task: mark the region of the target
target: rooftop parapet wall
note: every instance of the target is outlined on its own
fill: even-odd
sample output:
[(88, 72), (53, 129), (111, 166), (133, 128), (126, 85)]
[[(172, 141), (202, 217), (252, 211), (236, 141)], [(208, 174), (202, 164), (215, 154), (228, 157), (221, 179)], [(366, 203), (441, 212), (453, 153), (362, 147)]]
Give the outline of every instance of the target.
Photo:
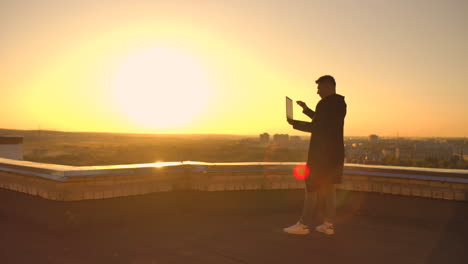
[[(286, 162), (282, 163), (272, 162), (218, 163), (190, 162), (192, 161), (103, 166), (84, 166), (80, 167), (46, 164), (0, 158), (0, 188), (8, 189), (42, 197), (47, 199), (64, 201), (108, 198), (180, 190), (205, 191), (293, 189), (304, 189), (304, 182), (296, 179), (293, 175), (293, 169), (298, 163)], [(456, 170), (379, 166), (351, 164), (345, 164), (343, 183), (338, 185), (339, 189), (358, 191), (373, 192), (440, 199), (468, 201), (468, 170)]]

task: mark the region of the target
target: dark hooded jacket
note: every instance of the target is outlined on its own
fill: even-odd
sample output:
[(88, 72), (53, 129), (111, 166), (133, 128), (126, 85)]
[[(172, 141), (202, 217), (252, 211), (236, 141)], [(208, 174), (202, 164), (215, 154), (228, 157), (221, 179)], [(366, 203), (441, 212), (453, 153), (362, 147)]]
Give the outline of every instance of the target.
[(347, 106), (342, 95), (332, 94), (320, 100), (316, 107), (315, 111), (308, 108), (302, 112), (313, 120), (308, 122), (293, 120), (293, 127), (295, 129), (307, 132), (311, 132), (307, 164), (310, 170), (310, 174), (306, 179), (307, 190), (314, 190), (325, 184), (334, 184), (341, 183), (343, 171), (344, 155), (343, 129)]

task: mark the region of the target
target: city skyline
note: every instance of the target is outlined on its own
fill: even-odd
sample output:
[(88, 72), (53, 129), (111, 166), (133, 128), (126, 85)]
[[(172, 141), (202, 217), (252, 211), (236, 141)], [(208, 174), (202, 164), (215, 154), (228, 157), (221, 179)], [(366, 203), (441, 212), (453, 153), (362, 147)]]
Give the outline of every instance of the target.
[[(40, 127), (47, 130), (169, 134), (241, 134), (256, 135), (266, 131), (271, 134), (307, 135), (294, 132), (286, 122), (283, 96), (305, 101), (312, 109), (319, 100), (314, 81), (323, 74), (331, 74), (337, 79), (337, 93), (344, 95), (348, 105), (348, 114), (345, 120), (345, 136), (365, 136), (370, 135), (412, 137), (465, 137), (468, 133), (468, 120), (465, 101), (468, 96), (468, 54), (465, 49), (468, 44), (466, 12), (468, 3), (464, 1), (373, 1), (367, 0), (355, 1), (238, 1), (234, 3), (204, 0), (195, 2), (179, 1), (87, 1), (3, 1), (0, 5), (0, 20), (4, 26), (0, 36), (0, 65), (2, 97), (7, 99), (0, 104), (1, 128), (34, 130)], [(295, 118), (307, 120), (295, 104)]]

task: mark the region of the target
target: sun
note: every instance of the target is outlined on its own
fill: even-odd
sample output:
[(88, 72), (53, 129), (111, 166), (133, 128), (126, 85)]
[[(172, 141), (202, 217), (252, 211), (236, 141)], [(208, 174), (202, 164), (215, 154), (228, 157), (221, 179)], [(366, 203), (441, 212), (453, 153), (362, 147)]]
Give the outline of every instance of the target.
[(205, 69), (191, 54), (174, 48), (162, 47), (154, 47), (136, 52), (126, 57), (116, 69), (112, 83), (112, 97), (119, 111), (129, 120), (151, 128), (171, 128), (191, 122), (205, 110), (209, 97), (209, 85)]

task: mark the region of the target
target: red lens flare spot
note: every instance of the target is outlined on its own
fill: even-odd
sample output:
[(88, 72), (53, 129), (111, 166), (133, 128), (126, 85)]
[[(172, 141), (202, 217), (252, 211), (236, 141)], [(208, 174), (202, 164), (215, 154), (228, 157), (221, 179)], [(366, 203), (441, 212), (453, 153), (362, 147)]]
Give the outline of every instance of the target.
[(309, 176), (310, 170), (308, 166), (304, 164), (300, 164), (296, 166), (295, 167), (293, 171), (295, 177), (299, 180), (303, 180), (307, 178)]

